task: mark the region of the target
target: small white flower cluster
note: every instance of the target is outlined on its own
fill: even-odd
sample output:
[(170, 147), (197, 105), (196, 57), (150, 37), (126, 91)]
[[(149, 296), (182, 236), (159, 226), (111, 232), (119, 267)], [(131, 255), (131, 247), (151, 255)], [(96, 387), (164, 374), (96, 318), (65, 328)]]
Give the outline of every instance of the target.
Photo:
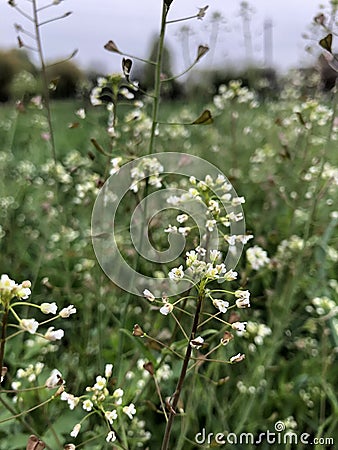
[(26, 280), (19, 284), (13, 280), (9, 278), (8, 274), (2, 274), (0, 278), (0, 302), (4, 305), (8, 305), (10, 301), (14, 298), (24, 300), (28, 298), (31, 293), (30, 289), (31, 285), (30, 281)]
[[(21, 368), (18, 369), (16, 373), (16, 378), (20, 380), (25, 379), (27, 379), (30, 383), (34, 382), (41, 373), (45, 365), (41, 362), (37, 362), (35, 365), (31, 364), (28, 365), (25, 369)], [(12, 382), (12, 385), (13, 389), (17, 389), (21, 386), (21, 382), (15, 382), (14, 386)]]
[[(206, 175), (204, 180), (199, 181), (193, 176), (189, 177), (190, 188), (189, 185), (187, 191), (180, 196), (172, 195), (167, 198), (167, 203), (175, 207), (181, 206), (183, 210), (186, 204), (191, 206), (192, 201), (201, 202), (206, 208), (205, 229), (205, 233), (213, 232), (217, 226), (230, 227), (232, 223), (241, 222), (244, 218), (240, 206), (245, 203), (244, 197), (238, 197), (228, 180), (220, 173), (214, 180), (210, 175)], [(167, 233), (181, 234), (186, 237), (191, 231), (196, 229), (196, 227), (170, 225), (164, 231)], [(235, 241), (246, 243), (252, 236), (247, 236), (241, 235), (228, 237), (228, 235), (223, 233), (225, 241), (231, 245), (235, 245)], [(184, 213), (179, 215), (175, 218), (180, 225), (190, 220), (188, 214)]]
[[(19, 328), (31, 334), (36, 334), (38, 329), (41, 324), (34, 318), (23, 318), (22, 320), (14, 310), (14, 306), (19, 305), (21, 302), (17, 303), (11, 304), (11, 300), (16, 299), (23, 300), (27, 300), (31, 293), (30, 289), (31, 285), (30, 281), (27, 280), (22, 282), (21, 284), (17, 284), (14, 280), (10, 279), (6, 273), (0, 276), (0, 300), (3, 306), (11, 310), (14, 316), (19, 321)], [(36, 305), (28, 302), (22, 302), (23, 305), (32, 306), (40, 309), (42, 313), (56, 315), (53, 319), (60, 318), (67, 318), (72, 314), (76, 313), (76, 308), (72, 305), (62, 309), (56, 317), (57, 307), (56, 302), (49, 303), (45, 302), (40, 305)], [(49, 327), (44, 335), (39, 333), (39, 336), (47, 340), (52, 341), (60, 340), (64, 335), (64, 331), (61, 329), (57, 330), (53, 327)]]
[(264, 267), (269, 264), (270, 260), (270, 259), (267, 254), (267, 252), (260, 247), (256, 245), (255, 246), (250, 248), (246, 250), (246, 257), (248, 262), (252, 268), (252, 269), (257, 271), (261, 268)]
[(271, 335), (272, 332), (271, 328), (264, 324), (251, 321), (248, 321), (246, 325), (246, 329), (244, 334), (242, 335), (246, 338), (249, 339), (253, 339), (253, 343), (250, 343), (248, 347), (250, 351), (254, 352), (256, 350), (256, 346), (262, 346), (264, 342), (264, 340), (267, 336)]
[(208, 281), (216, 280), (223, 281), (231, 281), (237, 279), (237, 273), (231, 269), (227, 270), (224, 263), (220, 262), (222, 255), (219, 250), (210, 250), (208, 256), (205, 248), (198, 246), (193, 250), (186, 252), (186, 273), (183, 269), (183, 265), (180, 266), (171, 270), (168, 275), (171, 280), (178, 282), (184, 278), (192, 280), (198, 278)]
[(305, 244), (304, 240), (300, 237), (296, 235), (292, 235), (287, 239), (281, 241), (277, 248), (276, 254), (274, 260), (278, 266), (284, 266), (292, 260), (296, 254), (304, 248)]
[(228, 85), (221, 85), (219, 88), (218, 95), (215, 96), (213, 100), (215, 105), (218, 110), (223, 110), (229, 107), (229, 102), (236, 101), (241, 104), (248, 104), (250, 108), (257, 108), (259, 105), (254, 92), (250, 91), (246, 86), (242, 86), (242, 80), (231, 80)]
[(137, 194), (140, 186), (145, 184), (145, 178), (148, 178), (149, 185), (154, 186), (158, 188), (162, 186), (161, 178), (160, 174), (165, 170), (156, 157), (146, 157), (141, 159), (141, 160), (137, 167), (133, 167), (131, 170), (131, 178), (134, 180), (130, 186), (130, 190)]
[[(114, 442), (116, 439), (116, 435), (112, 428), (114, 421), (118, 420), (120, 412), (124, 413), (132, 421), (136, 413), (135, 405), (131, 403), (123, 405), (124, 390), (120, 388), (115, 389), (111, 394), (109, 391), (108, 386), (108, 382), (113, 372), (113, 364), (106, 364), (104, 376), (100, 375), (96, 377), (94, 385), (86, 388), (86, 394), (80, 397), (77, 397), (64, 391), (61, 395), (61, 400), (67, 401), (70, 409), (73, 410), (81, 401), (83, 410), (89, 413), (96, 410), (104, 413), (104, 416), (108, 425), (109, 430), (105, 440), (108, 442)], [(75, 438), (79, 434), (84, 418), (81, 422), (76, 424), (71, 431), (70, 435)]]
[(321, 296), (323, 297), (314, 297), (311, 303), (315, 308), (316, 313), (320, 316), (322, 316), (331, 313), (329, 314), (337, 315), (338, 313), (338, 306), (335, 302), (335, 301), (326, 296)]
[(313, 99), (309, 99), (305, 102), (304, 102), (299, 106), (295, 107), (293, 111), (294, 115), (294, 120), (299, 122), (299, 115), (301, 115), (305, 128), (310, 129), (315, 125), (322, 126), (326, 125), (331, 119), (333, 114), (333, 110), (324, 105), (320, 104), (317, 100)]

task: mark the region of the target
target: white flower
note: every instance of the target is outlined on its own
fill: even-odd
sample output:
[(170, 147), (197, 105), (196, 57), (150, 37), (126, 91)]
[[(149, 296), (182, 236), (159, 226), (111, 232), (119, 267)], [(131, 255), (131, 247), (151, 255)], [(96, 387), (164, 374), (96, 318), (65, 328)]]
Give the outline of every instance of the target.
[(70, 434), (70, 436), (76, 438), (81, 428), (81, 424), (77, 423), (79, 424), (76, 424)]
[(183, 266), (184, 265), (181, 265), (177, 268), (173, 268), (169, 273), (169, 277), (171, 280), (178, 281), (184, 277)]
[(203, 344), (204, 343), (204, 339), (203, 338), (199, 336), (194, 339), (190, 341), (190, 346), (193, 348), (199, 349)]
[(167, 203), (169, 204), (173, 204), (171, 205), (176, 206), (181, 202), (181, 198), (177, 196), (170, 196), (169, 198), (168, 196)]
[(83, 409), (89, 412), (91, 411), (93, 407), (93, 402), (92, 404), (91, 400), (87, 399), (85, 400), (84, 400), (82, 405)]
[(107, 436), (106, 439), (107, 442), (114, 442), (116, 440), (116, 436), (114, 431), (110, 431)]
[(220, 263), (222, 264), (217, 264), (215, 267), (217, 271), (217, 274), (220, 275), (221, 275), (226, 273), (226, 268), (224, 263)]
[(165, 302), (163, 306), (160, 309), (160, 313), (164, 315), (167, 315), (172, 312), (173, 308), (173, 305), (167, 302)]
[(81, 108), (77, 110), (75, 114), (80, 118), (83, 119), (85, 119), (86, 115), (85, 109), (83, 108)]
[(212, 266), (212, 264), (208, 263), (206, 272), (206, 276), (209, 278), (213, 279), (218, 278), (218, 273), (217, 269)]
[(230, 362), (233, 363), (243, 361), (241, 360), (245, 359), (245, 355), (244, 354), (238, 353), (238, 354), (233, 356), (233, 357), (230, 358)]
[(122, 398), (124, 394), (124, 392), (121, 388), (117, 388), (113, 393), (112, 397), (115, 399), (116, 399), (115, 402), (116, 405), (121, 405), (122, 403)]
[(202, 257), (205, 257), (207, 252), (205, 248), (198, 246), (199, 247), (195, 247), (197, 248), (195, 249), (198, 254)]
[(117, 419), (118, 415), (117, 417), (117, 412), (115, 409), (112, 411), (106, 411), (105, 414), (106, 419), (108, 420), (110, 424), (113, 424), (113, 421)]
[(229, 271), (225, 273), (224, 278), (227, 281), (231, 281), (237, 279), (238, 273), (234, 271), (231, 268)]
[(224, 313), (226, 313), (229, 306), (229, 302), (219, 299), (213, 299), (212, 301), (214, 306), (221, 312)]
[(136, 414), (136, 410), (134, 404), (132, 403), (129, 404), (131, 405), (125, 406), (123, 407), (123, 411), (132, 421), (134, 415)]
[(17, 297), (24, 300), (25, 299), (26, 299), (30, 296), (31, 292), (30, 287), (30, 282), (28, 281), (26, 281), (19, 285), (18, 285), (15, 293), (16, 297)]
[(178, 215), (176, 219), (178, 221), (176, 222), (182, 223), (186, 222), (189, 218), (190, 217), (186, 214), (180, 214), (182, 215)]
[(245, 203), (245, 198), (243, 197), (234, 197), (232, 200), (232, 204), (233, 206), (237, 206), (241, 204)]
[(247, 290), (237, 290), (236, 292), (235, 290), (235, 295), (238, 299), (236, 301), (236, 306), (239, 308), (246, 308), (250, 307), (250, 292)]
[(76, 398), (75, 396), (64, 391), (61, 395), (60, 398), (62, 401), (67, 401), (67, 402), (69, 406), (70, 410), (73, 410), (78, 404), (80, 400), (77, 396)]
[(235, 323), (231, 323), (233, 324), (231, 325), (234, 330), (241, 332), (245, 332), (246, 330), (246, 326), (247, 322), (233, 322)]
[(266, 266), (270, 261), (269, 257), (267, 256), (267, 252), (260, 247), (256, 245), (254, 247), (247, 249), (246, 254), (247, 259), (249, 263), (254, 270), (258, 270), (262, 267)]
[(56, 314), (58, 306), (57, 306), (55, 302), (51, 303), (42, 303), (40, 306), (42, 313), (47, 314)]
[(209, 219), (208, 221), (207, 219), (206, 226), (209, 232), (213, 231), (216, 224), (217, 223), (216, 220), (212, 219)]
[(122, 158), (121, 157), (118, 157), (111, 159), (112, 168), (110, 170), (110, 175), (112, 175), (118, 173), (120, 169), (120, 164), (122, 160)]
[(51, 373), (50, 377), (46, 380), (45, 385), (46, 387), (50, 389), (55, 388), (58, 386), (59, 386), (64, 383), (62, 376), (62, 374), (56, 369), (54, 369)]
[(20, 325), (23, 330), (27, 331), (31, 334), (35, 334), (39, 326), (39, 323), (34, 319), (23, 319), (20, 321)]
[(71, 314), (75, 314), (76, 312), (76, 307), (75, 309), (74, 305), (69, 305), (68, 307), (64, 308), (60, 311), (59, 316), (62, 318), (68, 318)]
[(7, 274), (2, 274), (0, 280), (0, 291), (9, 292), (11, 292), (15, 287), (16, 289), (17, 285), (14, 280), (10, 279)]
[(177, 233), (178, 231), (178, 230), (177, 226), (172, 226), (170, 223), (167, 228), (164, 231), (164, 232), (169, 233)]
[(107, 379), (101, 376), (97, 376), (96, 379), (96, 383), (94, 385), (94, 389), (98, 390), (102, 390), (106, 387)]
[(60, 329), (54, 331), (54, 327), (50, 327), (47, 331), (44, 336), (46, 340), (53, 341), (60, 340), (63, 338), (64, 334), (64, 330)]
[(144, 297), (148, 300), (152, 302), (153, 301), (155, 300), (155, 296), (147, 289), (146, 288), (143, 292)]
[(210, 259), (213, 263), (214, 262), (220, 258), (221, 256), (221, 252), (219, 250), (213, 249), (215, 250), (210, 250)]
[(112, 374), (113, 366), (113, 364), (106, 364), (105, 367), (105, 376), (106, 378), (110, 378)]
[(187, 236), (190, 231), (191, 231), (191, 227), (179, 227), (178, 229), (178, 233), (184, 235), (182, 236)]

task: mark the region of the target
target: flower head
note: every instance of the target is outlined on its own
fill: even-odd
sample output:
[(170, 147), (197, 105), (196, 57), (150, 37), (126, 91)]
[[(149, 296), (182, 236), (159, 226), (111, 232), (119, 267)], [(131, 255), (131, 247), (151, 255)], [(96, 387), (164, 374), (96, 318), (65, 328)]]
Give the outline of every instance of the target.
[(190, 346), (193, 348), (199, 349), (204, 343), (204, 339), (201, 337), (199, 336), (194, 339), (190, 341)]
[(44, 336), (46, 340), (53, 341), (60, 340), (63, 338), (64, 334), (64, 330), (60, 329), (54, 331), (54, 327), (49, 327), (47, 331)]
[(77, 437), (79, 432), (81, 428), (81, 424), (77, 423), (79, 424), (76, 424), (70, 434), (70, 436), (75, 438)]
[(114, 442), (116, 439), (116, 435), (114, 431), (110, 431), (107, 436), (106, 439), (107, 442)]
[(68, 318), (71, 314), (75, 314), (76, 312), (76, 307), (75, 309), (74, 305), (70, 305), (67, 307), (62, 309), (59, 314), (61, 318)]
[(111, 411), (105, 411), (105, 416), (107, 420), (108, 420), (110, 424), (113, 424), (113, 421), (117, 419), (118, 415), (117, 417), (117, 412), (115, 409)]
[(136, 409), (133, 403), (130, 403), (130, 405), (126, 406), (123, 407), (123, 412), (132, 420), (134, 415), (136, 414)]
[(171, 280), (178, 281), (184, 277), (183, 265), (181, 265), (177, 268), (173, 268), (169, 273), (169, 277)]
[(27, 331), (31, 334), (35, 334), (39, 326), (39, 323), (34, 319), (22, 319), (20, 322), (20, 326), (23, 330)]
[(96, 383), (94, 385), (94, 389), (98, 390), (102, 390), (106, 387), (107, 379), (101, 376), (97, 376), (96, 379)]
[(43, 303), (40, 305), (41, 311), (42, 313), (47, 314), (56, 314), (58, 308), (55, 302), (51, 303)]
[(62, 375), (57, 369), (54, 369), (51, 373), (50, 377), (46, 380), (45, 385), (48, 389), (52, 389), (57, 387), (63, 384), (64, 382)]
[(173, 305), (167, 302), (165, 302), (163, 306), (160, 309), (160, 313), (164, 315), (167, 315), (172, 312), (173, 308)]
[(87, 399), (83, 401), (82, 405), (83, 409), (89, 412), (92, 410), (93, 406), (93, 404), (91, 400)]
[(233, 357), (230, 358), (230, 362), (232, 363), (236, 363), (241, 361), (245, 359), (245, 354), (238, 353), (238, 354), (233, 356)]
[(148, 300), (152, 302), (153, 300), (154, 302), (155, 298), (154, 294), (147, 289), (146, 288), (143, 292), (144, 297)]
[(105, 367), (105, 376), (106, 378), (110, 378), (112, 374), (113, 366), (113, 364), (106, 364)]

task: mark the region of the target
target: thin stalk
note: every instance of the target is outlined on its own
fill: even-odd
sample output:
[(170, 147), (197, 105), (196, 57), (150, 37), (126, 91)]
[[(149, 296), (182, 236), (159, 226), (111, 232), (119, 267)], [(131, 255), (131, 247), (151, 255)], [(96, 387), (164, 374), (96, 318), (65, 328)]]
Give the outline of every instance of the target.
[(163, 57), (164, 44), (164, 40), (166, 28), (166, 19), (169, 9), (163, 0), (162, 11), (161, 28), (158, 49), (155, 74), (154, 97), (153, 107), (152, 114), (152, 125), (150, 138), (149, 145), (148, 154), (152, 154), (154, 151), (154, 142), (156, 129), (158, 121), (158, 115), (160, 99), (161, 81), (161, 72)]
[[(158, 115), (160, 99), (161, 81), (161, 70), (163, 58), (163, 53), (164, 41), (166, 26), (166, 19), (169, 9), (163, 0), (162, 7), (161, 27), (156, 66), (155, 76), (154, 95), (152, 114), (152, 124), (148, 150), (148, 155), (154, 154), (154, 146), (156, 129), (158, 121)], [(139, 238), (140, 246), (140, 250), (137, 254), (135, 265), (135, 272), (138, 273), (141, 263), (140, 253), (142, 253), (143, 238), (144, 229), (141, 224)], [(121, 317), (121, 328), (122, 330), (125, 326), (128, 308), (132, 295), (133, 294), (129, 293), (125, 302), (124, 305)], [(124, 335), (121, 333), (118, 350), (116, 366), (121, 368), (121, 364), (120, 364), (124, 342)], [(143, 223), (146, 223), (147, 211), (147, 203), (148, 183), (147, 181), (144, 192), (144, 200)], [(131, 286), (133, 283), (135, 278), (134, 275), (130, 282)], [(121, 376), (121, 370), (119, 370), (119, 381)]]
[(0, 378), (2, 375), (3, 363), (5, 350), (6, 338), (6, 332), (8, 320), (9, 308), (7, 305), (4, 310), (2, 321), (1, 335), (0, 346)]
[(53, 159), (55, 164), (57, 163), (56, 155), (56, 151), (53, 126), (52, 121), (50, 105), (50, 99), (49, 94), (48, 83), (46, 71), (46, 67), (43, 54), (42, 42), (40, 32), (39, 26), (38, 11), (36, 0), (32, 0), (33, 10), (34, 24), (36, 39), (40, 61), (42, 78), (43, 85), (43, 89), (45, 100), (45, 105), (47, 114), (48, 130), (49, 128), (51, 146)]
[(172, 429), (174, 418), (176, 414), (176, 409), (180, 396), (188, 368), (188, 365), (191, 357), (192, 349), (190, 343), (195, 337), (198, 326), (202, 305), (205, 296), (204, 289), (200, 289), (199, 295), (198, 296), (196, 310), (188, 344), (187, 347), (186, 352), (181, 371), (176, 387), (173, 397), (169, 414), (164, 436), (162, 444), (161, 450), (168, 450), (169, 448), (170, 437)]

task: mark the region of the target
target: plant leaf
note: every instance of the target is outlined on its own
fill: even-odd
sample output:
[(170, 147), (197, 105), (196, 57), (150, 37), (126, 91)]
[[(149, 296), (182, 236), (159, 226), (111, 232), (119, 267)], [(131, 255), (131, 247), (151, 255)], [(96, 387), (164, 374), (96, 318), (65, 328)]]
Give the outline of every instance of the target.
[(109, 40), (107, 44), (104, 45), (104, 48), (109, 51), (112, 52), (121, 54), (121, 53), (117, 46), (114, 42), (115, 41)]
[(196, 63), (209, 51), (209, 47), (207, 46), (199, 45), (197, 55), (195, 62)]
[(206, 109), (208, 110), (204, 110), (202, 114), (194, 121), (193, 120), (192, 125), (208, 125), (212, 123), (213, 123), (213, 119), (210, 110)]
[(319, 45), (330, 53), (332, 53), (332, 33), (329, 33), (328, 35), (319, 41)]

